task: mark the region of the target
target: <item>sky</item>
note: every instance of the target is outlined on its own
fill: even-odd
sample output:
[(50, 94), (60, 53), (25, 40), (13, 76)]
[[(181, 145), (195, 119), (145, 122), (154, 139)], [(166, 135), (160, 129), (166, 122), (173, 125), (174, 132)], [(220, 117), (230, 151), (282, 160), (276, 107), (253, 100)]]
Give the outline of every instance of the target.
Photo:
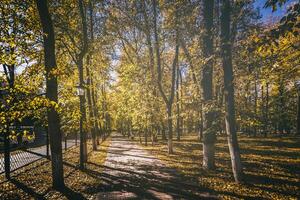
[(282, 7), (278, 7), (277, 11), (273, 12), (271, 7), (269, 8), (263, 8), (264, 4), (265, 4), (266, 0), (256, 0), (254, 4), (254, 6), (260, 8), (261, 16), (262, 14), (262, 19), (263, 21), (267, 21), (272, 18), (277, 19), (275, 18), (279, 19), (283, 16), (284, 16), (286, 12), (288, 7), (294, 3), (298, 1), (299, 0), (290, 0)]

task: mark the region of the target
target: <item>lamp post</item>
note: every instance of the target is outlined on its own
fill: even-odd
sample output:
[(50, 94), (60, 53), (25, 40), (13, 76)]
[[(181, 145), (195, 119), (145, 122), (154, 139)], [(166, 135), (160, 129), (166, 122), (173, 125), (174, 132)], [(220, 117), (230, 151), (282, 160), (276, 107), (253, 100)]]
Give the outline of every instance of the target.
[(83, 124), (85, 117), (85, 110), (84, 106), (85, 96), (85, 89), (82, 83), (80, 83), (77, 87), (76, 85), (77, 91), (77, 96), (79, 96), (80, 104), (80, 125), (79, 129), (80, 137), (80, 169), (84, 169), (85, 167), (85, 165), (84, 165), (87, 160), (87, 151), (86, 138), (86, 134), (84, 134), (83, 128)]
[(83, 96), (85, 95), (85, 90), (82, 84), (77, 86), (76, 85), (77, 91), (77, 96), (80, 96), (78, 97)]
[(299, 135), (300, 135), (300, 80), (297, 80), (295, 83), (297, 89), (298, 97), (298, 101), (297, 116), (297, 123), (296, 134)]

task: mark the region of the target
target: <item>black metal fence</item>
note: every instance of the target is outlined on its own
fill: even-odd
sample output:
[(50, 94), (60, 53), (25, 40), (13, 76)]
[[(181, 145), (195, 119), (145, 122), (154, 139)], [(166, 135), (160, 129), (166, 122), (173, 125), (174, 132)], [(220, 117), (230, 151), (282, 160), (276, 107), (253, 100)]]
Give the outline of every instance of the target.
[[(10, 134), (10, 137), (2, 136), (0, 143), (0, 175), (5, 173), (6, 178), (10, 178), (11, 172), (26, 166), (43, 158), (50, 158), (50, 149), (49, 144), (48, 135), (46, 131), (41, 129), (37, 129), (33, 127), (20, 127), (21, 131), (26, 133), (26, 138), (23, 133), (22, 136), (14, 137)], [(77, 136), (74, 140), (65, 136), (62, 141), (62, 148), (66, 150), (67, 149), (77, 144)], [(14, 126), (9, 129), (14, 129)], [(36, 129), (34, 132), (33, 129)]]

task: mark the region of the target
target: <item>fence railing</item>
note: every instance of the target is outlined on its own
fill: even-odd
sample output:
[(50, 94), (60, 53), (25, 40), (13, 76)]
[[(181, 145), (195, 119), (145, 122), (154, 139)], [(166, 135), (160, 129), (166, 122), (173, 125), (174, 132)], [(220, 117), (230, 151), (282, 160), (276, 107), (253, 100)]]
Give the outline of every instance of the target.
[[(0, 175), (4, 173), (7, 179), (9, 179), (12, 172), (16, 170), (26, 166), (43, 158), (50, 158), (51, 152), (50, 153), (49, 141), (46, 135), (43, 139), (34, 141), (26, 144), (22, 143), (18, 144), (17, 142), (10, 140), (8, 141), (9, 145), (2, 145), (0, 149)], [(65, 137), (62, 141), (62, 149), (65, 150), (75, 145), (80, 142), (74, 139), (69, 139)]]
[[(26, 166), (43, 158), (50, 158), (51, 153), (49, 149), (50, 149), (49, 141), (47, 132), (46, 131), (41, 135), (40, 133), (38, 137), (33, 136), (34, 140), (30, 141), (22, 142), (25, 140), (18, 138), (4, 137), (2, 141), (0, 141), (3, 145), (0, 145), (0, 176), (4, 173), (6, 178), (10, 180), (10, 174), (16, 170)], [(64, 136), (62, 139), (62, 147), (63, 151), (78, 144), (79, 146), (80, 141), (76, 135)], [(106, 131), (106, 134), (102, 135), (102, 140), (105, 140), (109, 135), (111, 131)], [(88, 135), (88, 139), (92, 139), (90, 135)]]

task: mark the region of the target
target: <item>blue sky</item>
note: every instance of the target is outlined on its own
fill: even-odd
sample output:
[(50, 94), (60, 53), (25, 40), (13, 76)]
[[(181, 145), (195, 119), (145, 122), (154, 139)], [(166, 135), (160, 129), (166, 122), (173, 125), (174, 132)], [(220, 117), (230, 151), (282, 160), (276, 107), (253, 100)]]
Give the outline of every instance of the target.
[(278, 7), (277, 11), (273, 12), (272, 13), (272, 8), (263, 8), (264, 4), (265, 4), (266, 0), (256, 0), (254, 4), (255, 7), (259, 7), (262, 16), (262, 20), (264, 21), (271, 18), (272, 17), (276, 18), (280, 18), (285, 15), (286, 12), (288, 7), (292, 4), (298, 1), (296, 0), (290, 0), (282, 7)]

